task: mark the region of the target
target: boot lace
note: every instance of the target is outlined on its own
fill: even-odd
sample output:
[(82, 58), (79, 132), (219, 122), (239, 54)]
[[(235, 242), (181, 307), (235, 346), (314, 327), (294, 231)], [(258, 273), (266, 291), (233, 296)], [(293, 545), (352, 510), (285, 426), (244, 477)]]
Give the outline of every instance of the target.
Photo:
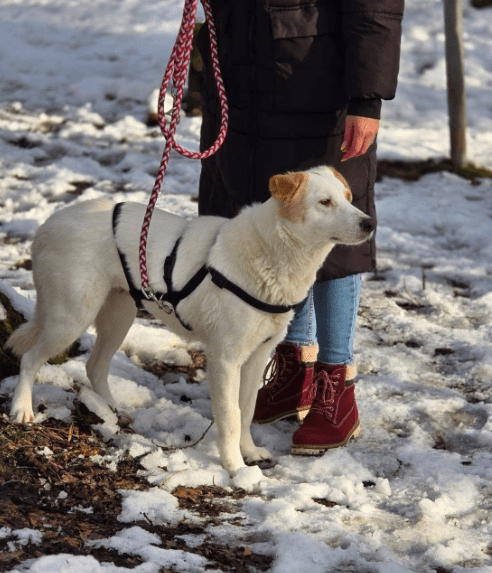
[(334, 405), (337, 397), (339, 395), (340, 379), (340, 374), (335, 372), (330, 376), (327, 371), (321, 370), (315, 377), (310, 389), (315, 394), (311, 409), (312, 411), (321, 413), (329, 418), (333, 418), (335, 409)]
[[(282, 382), (286, 375), (291, 373), (292, 369), (287, 367), (291, 364), (282, 353), (276, 352), (267, 365), (263, 374), (263, 387), (266, 388), (272, 389), (280, 382)], [(287, 357), (294, 356), (292, 353), (286, 355)]]

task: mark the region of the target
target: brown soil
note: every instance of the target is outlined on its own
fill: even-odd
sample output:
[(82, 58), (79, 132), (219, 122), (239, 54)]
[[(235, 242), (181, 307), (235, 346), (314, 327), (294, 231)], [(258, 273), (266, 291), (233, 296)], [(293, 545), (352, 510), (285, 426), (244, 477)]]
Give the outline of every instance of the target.
[[(74, 411), (71, 424), (50, 420), (35, 426), (11, 424), (6, 414), (6, 401), (0, 397), (0, 528), (5, 527), (13, 531), (25, 528), (34, 529), (42, 533), (42, 543), (20, 544), (14, 534), (0, 539), (0, 571), (9, 571), (29, 559), (56, 554), (91, 555), (100, 562), (111, 562), (118, 566), (133, 568), (142, 562), (140, 557), (110, 549), (90, 547), (88, 541), (108, 538), (129, 526), (118, 521), (122, 499), (120, 490), (145, 490), (150, 488), (149, 484), (137, 476), (138, 461), (130, 458), (119, 463), (116, 472), (94, 461), (93, 456), (106, 454), (111, 449), (90, 426), (96, 421), (80, 406)], [(174, 527), (143, 521), (132, 523), (160, 537), (163, 548), (181, 550), (201, 555), (210, 561), (210, 568), (241, 573), (269, 570), (271, 557), (255, 554), (247, 545), (226, 546), (213, 542), (209, 528), (222, 522), (225, 513), (230, 524), (241, 525), (241, 519), (232, 516), (239, 511), (238, 502), (245, 494), (244, 490), (226, 491), (218, 487), (203, 487), (197, 488), (178, 487), (173, 494), (178, 498), (180, 506), (200, 516), (203, 520), (200, 525), (183, 521)], [(204, 542), (191, 549), (179, 536), (185, 534), (204, 534)]]

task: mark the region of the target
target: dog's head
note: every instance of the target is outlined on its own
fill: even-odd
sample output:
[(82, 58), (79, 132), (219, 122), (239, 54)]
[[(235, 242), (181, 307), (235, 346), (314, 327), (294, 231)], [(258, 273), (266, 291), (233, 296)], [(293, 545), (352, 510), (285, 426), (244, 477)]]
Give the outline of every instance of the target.
[(306, 171), (273, 176), (269, 183), (270, 193), (278, 203), (278, 211), (280, 216), (286, 223), (295, 227), (295, 231), (302, 235), (309, 234), (324, 242), (330, 242), (344, 244), (360, 244), (371, 237), (375, 228), (375, 220), (362, 212), (351, 204), (352, 194), (344, 177), (334, 169), (326, 166), (321, 166)]

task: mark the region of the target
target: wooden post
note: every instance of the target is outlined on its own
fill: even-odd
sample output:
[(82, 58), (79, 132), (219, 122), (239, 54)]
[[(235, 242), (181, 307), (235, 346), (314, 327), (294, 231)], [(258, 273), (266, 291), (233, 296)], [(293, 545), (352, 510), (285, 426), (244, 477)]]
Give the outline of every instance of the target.
[(451, 159), (455, 167), (464, 167), (466, 163), (466, 103), (464, 71), (463, 25), (462, 16), (462, 0), (444, 0), (444, 9), (446, 56), (447, 84), (449, 124), (450, 128)]

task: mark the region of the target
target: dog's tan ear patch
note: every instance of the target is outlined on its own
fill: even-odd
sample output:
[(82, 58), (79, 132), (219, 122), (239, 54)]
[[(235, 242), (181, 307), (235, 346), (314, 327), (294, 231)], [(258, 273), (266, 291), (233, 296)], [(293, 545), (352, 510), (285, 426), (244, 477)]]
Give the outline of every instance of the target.
[(349, 202), (352, 202), (353, 197), (348, 183), (344, 176), (336, 170), (332, 168), (332, 171), (335, 177), (341, 181), (345, 187), (344, 195)]
[(286, 173), (288, 174), (275, 175), (270, 178), (269, 185), (270, 193), (277, 199), (283, 202), (289, 202), (293, 200), (295, 195), (300, 191), (303, 190), (309, 177), (306, 173)]
[(282, 203), (279, 210), (281, 216), (289, 221), (296, 222), (303, 219), (305, 210), (304, 203), (304, 199), (306, 187), (309, 177), (306, 173), (289, 173), (282, 175), (276, 175), (271, 177), (269, 183), (269, 187), (271, 195)]

